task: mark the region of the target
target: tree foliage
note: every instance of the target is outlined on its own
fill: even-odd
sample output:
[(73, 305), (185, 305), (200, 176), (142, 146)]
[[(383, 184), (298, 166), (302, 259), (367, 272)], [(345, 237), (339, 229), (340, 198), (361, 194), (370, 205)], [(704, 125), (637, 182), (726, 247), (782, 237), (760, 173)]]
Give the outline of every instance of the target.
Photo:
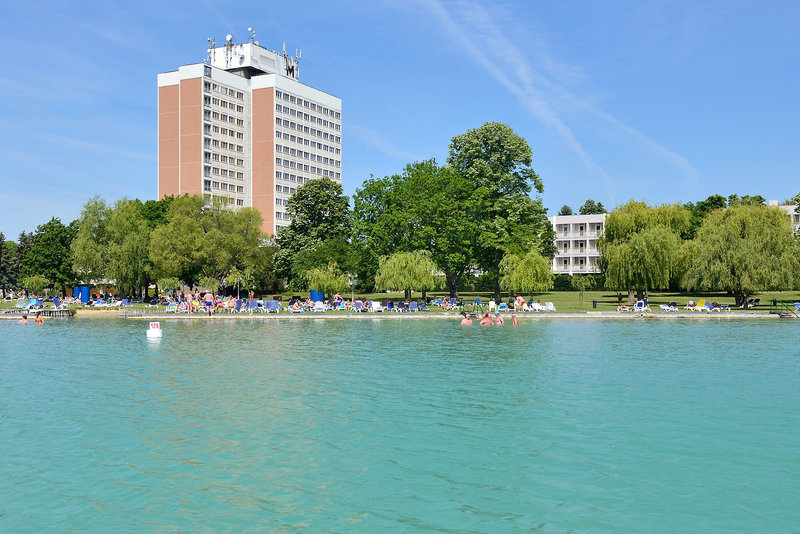
[(601, 263), (604, 267), (606, 288), (619, 290), (638, 291), (640, 299), (646, 290), (666, 288), (675, 277), (680, 264), (680, 236), (689, 226), (689, 212), (678, 204), (667, 204), (655, 207), (651, 207), (642, 202), (631, 201), (612, 212), (606, 220), (605, 236), (598, 241), (601, 254)]
[(583, 205), (579, 209), (579, 213), (582, 215), (598, 214), (602, 214), (607, 213), (607, 211), (601, 202), (596, 202), (592, 199), (587, 199)]
[(6, 295), (7, 291), (15, 289), (17, 282), (17, 275), (15, 268), (16, 244), (6, 240), (2, 232), (0, 232), (0, 289), (3, 297)]
[(696, 203), (687, 203), (683, 205), (690, 213), (690, 222), (688, 228), (681, 236), (685, 239), (694, 239), (699, 228), (701, 226), (707, 215), (715, 210), (724, 208), (728, 205), (725, 197), (718, 195), (712, 195), (703, 200)]
[(311, 269), (305, 273), (305, 277), (308, 282), (308, 289), (321, 291), (325, 294), (345, 291), (349, 286), (349, 276), (341, 271), (335, 262), (330, 262), (328, 265)]
[(442, 284), (441, 278), (438, 274), (438, 269), (429, 252), (422, 250), (407, 252), (403, 251), (381, 258), (379, 268), (375, 280), (375, 286), (377, 290), (403, 290), (407, 299), (411, 297), (411, 292), (415, 290), (423, 292), (439, 288)]
[(21, 286), (27, 290), (29, 295), (34, 295), (41, 296), (44, 289), (53, 283), (51, 280), (39, 274), (34, 274), (32, 275), (24, 276), (20, 281)]
[(74, 284), (75, 278), (72, 271), (73, 260), (71, 250), (71, 244), (77, 232), (76, 224), (64, 225), (59, 219), (54, 217), (46, 223), (38, 226), (33, 236), (33, 244), (22, 260), (20, 276), (29, 278), (35, 275), (39, 275), (45, 278), (63, 293), (66, 291), (66, 286)]
[(150, 255), (157, 277), (177, 277), (189, 283), (195, 282), (204, 276), (223, 281), (233, 267), (243, 268), (250, 261), (262, 239), (261, 227), (262, 219), (258, 211), (251, 208), (243, 208), (235, 211), (229, 209), (220, 201), (216, 200), (209, 204), (200, 196), (176, 198), (170, 207), (168, 223), (155, 229), (151, 235)]
[(791, 198), (787, 199), (784, 201), (784, 205), (800, 205), (800, 193), (798, 193), (798, 194)]
[(796, 287), (800, 281), (800, 247), (792, 235), (790, 220), (780, 208), (760, 205), (734, 205), (724, 210), (718, 210), (709, 215), (697, 233), (696, 244), (696, 254), (684, 277), (684, 282), (688, 290), (725, 290), (733, 292), (737, 302), (746, 301), (748, 295), (756, 291), (769, 290), (784, 290)]
[(540, 245), (539, 235), (550, 226), (540, 198), (533, 199), (529, 196), (533, 190), (539, 193), (543, 192), (543, 183), (532, 167), (532, 150), (525, 139), (515, 134), (512, 128), (502, 123), (487, 123), (482, 126), (452, 138), (449, 150), (448, 163), (456, 174), (468, 180), (474, 187), (471, 197), (477, 208), (474, 212), (478, 229), (474, 258), (478, 266), (495, 277), (495, 296), (499, 297), (500, 264), (508, 253), (521, 254)]
[(501, 263), (501, 273), (500, 284), (502, 288), (508, 291), (531, 295), (547, 291), (553, 287), (553, 275), (551, 269), (551, 262), (539, 253), (538, 249), (533, 249), (525, 254), (507, 254)]
[(108, 278), (114, 280), (121, 295), (135, 294), (149, 285), (152, 267), (149, 255), (149, 249), (151, 229), (141, 210), (142, 203), (137, 200), (133, 201), (123, 198), (115, 203), (114, 207), (108, 214), (105, 224), (106, 241), (105, 246), (105, 271)]
[(563, 205), (560, 209), (558, 213), (559, 216), (568, 216), (573, 215), (573, 211), (571, 207), (567, 205)]

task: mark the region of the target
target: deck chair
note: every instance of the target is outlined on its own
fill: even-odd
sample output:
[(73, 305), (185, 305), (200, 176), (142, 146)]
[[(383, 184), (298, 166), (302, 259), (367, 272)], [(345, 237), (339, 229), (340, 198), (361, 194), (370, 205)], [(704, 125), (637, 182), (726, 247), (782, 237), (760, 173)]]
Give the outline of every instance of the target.
[(419, 306), (417, 302), (415, 301), (411, 301), (409, 304), (408, 311), (412, 312), (416, 312), (419, 311)]
[(508, 311), (509, 309), (507, 304), (502, 302), (497, 306), (497, 312), (499, 312)]
[(59, 310), (64, 309), (65, 305), (66, 304), (62, 303), (58, 297), (53, 297), (53, 309)]
[(483, 305), (482, 301), (480, 297), (476, 297), (475, 301), (473, 304), (473, 311), (483, 311)]
[(642, 300), (638, 301), (637, 301), (633, 309), (635, 311), (639, 312), (650, 311), (650, 309), (646, 302)]
[(353, 304), (352, 312), (359, 312), (364, 311), (364, 307), (362, 301), (358, 300), (356, 300)]
[(496, 305), (495, 301), (490, 299), (488, 302), (488, 311), (491, 313), (495, 312), (496, 310), (497, 305)]
[(556, 312), (556, 309), (553, 303), (551, 302), (546, 302), (543, 309), (546, 312)]
[(323, 301), (315, 301), (313, 311), (316, 312), (324, 312), (326, 311), (326, 307)]

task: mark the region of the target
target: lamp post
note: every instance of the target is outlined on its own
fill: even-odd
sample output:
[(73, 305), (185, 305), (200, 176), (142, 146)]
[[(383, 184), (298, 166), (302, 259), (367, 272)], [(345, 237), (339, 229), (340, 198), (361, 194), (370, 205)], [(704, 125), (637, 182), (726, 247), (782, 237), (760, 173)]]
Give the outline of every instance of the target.
[(349, 282), (349, 284), (351, 288), (351, 303), (355, 302), (354, 301), (354, 287), (357, 283), (357, 279), (350, 277)]

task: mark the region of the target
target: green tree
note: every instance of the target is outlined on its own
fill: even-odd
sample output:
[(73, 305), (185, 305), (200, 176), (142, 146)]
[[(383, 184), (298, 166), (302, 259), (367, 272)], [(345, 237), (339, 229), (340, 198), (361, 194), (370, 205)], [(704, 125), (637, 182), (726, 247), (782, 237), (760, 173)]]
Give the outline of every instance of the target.
[(750, 195), (744, 195), (740, 197), (736, 194), (731, 194), (728, 198), (728, 205), (731, 206), (739, 205), (752, 206), (758, 206), (766, 204), (766, 200), (763, 196), (759, 195), (752, 196)]
[(47, 287), (52, 284), (52, 281), (42, 275), (34, 274), (22, 278), (20, 282), (23, 288), (27, 290), (29, 295), (41, 296), (41, 292)]
[(137, 200), (131, 201), (124, 198), (115, 203), (114, 207), (108, 214), (105, 224), (105, 230), (107, 242), (105, 248), (106, 275), (115, 282), (118, 289), (122, 295), (136, 294), (142, 291), (144, 295), (149, 284), (152, 265), (149, 257), (150, 227), (141, 210), (142, 203)]
[(33, 248), (34, 242), (34, 236), (33, 232), (27, 233), (23, 230), (19, 235), (17, 241), (14, 269), (15, 274), (17, 279), (21, 279), (22, 275), (24, 259), (30, 252)]
[(15, 287), (16, 279), (14, 275), (14, 257), (15, 247), (13, 242), (7, 242), (2, 232), (0, 232), (0, 292), (2, 292), (2, 297), (6, 296), (7, 292)]
[(598, 214), (602, 214), (607, 213), (607, 211), (601, 202), (596, 202), (592, 199), (587, 199), (584, 204), (580, 207), (579, 212), (582, 215)]
[(176, 199), (170, 207), (169, 222), (156, 228), (151, 234), (150, 255), (157, 277), (177, 277), (189, 283), (197, 282), (203, 276), (223, 281), (233, 267), (243, 268), (255, 252), (262, 239), (261, 227), (262, 221), (260, 214), (252, 208), (242, 208), (235, 211), (230, 209), (220, 200), (208, 203), (200, 196), (187, 196)]
[(349, 286), (349, 276), (341, 271), (335, 262), (330, 262), (328, 265), (311, 269), (305, 273), (305, 277), (308, 282), (308, 289), (320, 291), (326, 294), (345, 291)]
[(280, 247), (275, 259), (278, 272), (289, 279), (293, 276), (292, 267), (297, 255), (303, 250), (312, 249), (331, 239), (346, 238), (352, 234), (352, 225), (348, 197), (342, 195), (342, 186), (328, 178), (309, 180), (287, 201), (286, 212), (291, 220), (289, 225), (280, 229), (277, 236)]
[(108, 240), (106, 226), (107, 220), (111, 209), (99, 195), (89, 199), (84, 205), (76, 224), (77, 230), (75, 238), (71, 244), (71, 250), (73, 258), (72, 270), (81, 282), (89, 283), (107, 278), (107, 266)]
[(687, 203), (683, 205), (690, 213), (690, 223), (686, 231), (682, 235), (682, 239), (692, 239), (696, 236), (696, 232), (702, 224), (706, 216), (715, 210), (725, 208), (727, 204), (725, 197), (718, 195), (711, 195), (705, 200), (694, 203)]
[(560, 209), (558, 213), (559, 216), (568, 216), (573, 215), (573, 211), (571, 207), (567, 205), (563, 205)]
[(797, 194), (797, 195), (784, 201), (784, 205), (800, 205), (800, 193)]
[[(382, 256), (392, 255), (397, 252), (428, 251), (434, 262), (444, 274), (451, 296), (457, 296), (459, 283), (475, 261), (475, 245), (479, 236), (478, 210), (482, 207), (475, 195), (475, 185), (446, 166), (438, 166), (434, 159), (407, 165), (402, 174), (380, 179), (367, 181), (354, 197), (355, 240), (367, 250)], [(378, 269), (377, 265), (366, 266)]]
[(23, 259), (20, 275), (28, 278), (34, 275), (40, 275), (48, 279), (51, 284), (60, 289), (62, 294), (66, 294), (66, 286), (74, 284), (75, 278), (71, 270), (73, 261), (70, 246), (77, 232), (77, 226), (73, 223), (66, 227), (59, 219), (54, 217), (46, 223), (38, 226), (33, 238), (33, 246)]
[(507, 254), (501, 263), (501, 271), (502, 275), (500, 281), (501, 286), (505, 291), (531, 295), (547, 291), (553, 287), (553, 276), (551, 268), (551, 262), (536, 249), (532, 249), (525, 254)]
[(168, 293), (172, 292), (173, 293), (179, 288), (181, 287), (182, 283), (178, 278), (172, 277), (159, 278), (156, 283), (159, 288), (164, 291)]
[(166, 196), (160, 200), (148, 200), (140, 205), (140, 210), (141, 214), (147, 222), (151, 230), (168, 222), (169, 210), (176, 197), (172, 196)]
[(473, 211), (479, 231), (475, 249), (475, 260), (482, 269), (495, 278), (495, 298), (499, 298), (500, 288), (500, 264), (508, 253), (521, 254), (540, 245), (540, 234), (551, 225), (546, 218), (546, 211), (539, 197), (532, 199), (529, 194), (535, 189), (538, 193), (543, 192), (543, 183), (532, 167), (532, 150), (525, 139), (515, 134), (510, 126), (500, 123), (487, 123), (478, 128), (452, 138), (449, 150), (448, 163), (458, 175), (462, 176), (475, 186), (471, 200), (478, 208)]
[(733, 293), (737, 303), (743, 302), (746, 307), (748, 296), (757, 291), (790, 289), (800, 284), (800, 246), (793, 237), (790, 220), (780, 208), (760, 205), (734, 205), (725, 210), (719, 210), (710, 214), (697, 233), (696, 244), (697, 253), (684, 277), (684, 282), (688, 290), (725, 290)]
[(281, 290), (280, 280), (277, 278), (275, 266), (275, 257), (278, 250), (278, 246), (268, 245), (262, 241), (252, 255), (248, 256), (245, 262), (245, 269), (243, 274), (249, 289), (259, 292), (275, 292)]
[(389, 256), (381, 257), (378, 271), (375, 280), (375, 286), (377, 290), (403, 290), (405, 298), (409, 299), (413, 290), (421, 291), (424, 297), (426, 291), (432, 290), (441, 287), (441, 278), (438, 274), (439, 269), (433, 261), (429, 252), (422, 250), (407, 252), (398, 252)]
[(689, 212), (678, 204), (667, 204), (656, 207), (651, 207), (642, 202), (631, 201), (612, 212), (606, 220), (605, 235), (597, 241), (601, 254), (601, 265), (605, 273), (606, 288), (618, 290), (627, 290), (631, 301), (635, 291), (641, 300), (649, 289), (667, 288), (672, 280), (677, 279), (681, 253), (680, 236), (689, 226)]

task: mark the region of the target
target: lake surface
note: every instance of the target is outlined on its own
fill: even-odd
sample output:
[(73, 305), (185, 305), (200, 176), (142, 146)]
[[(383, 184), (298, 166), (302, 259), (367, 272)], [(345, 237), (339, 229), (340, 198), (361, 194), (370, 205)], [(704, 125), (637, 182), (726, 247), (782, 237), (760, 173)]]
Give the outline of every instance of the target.
[(26, 326), (0, 321), (0, 531), (7, 532), (296, 532), (730, 532), (797, 532), (800, 527), (800, 320), (526, 320), (516, 327), (462, 327), (454, 320), (166, 321), (160, 343), (145, 339), (146, 321), (74, 318)]

